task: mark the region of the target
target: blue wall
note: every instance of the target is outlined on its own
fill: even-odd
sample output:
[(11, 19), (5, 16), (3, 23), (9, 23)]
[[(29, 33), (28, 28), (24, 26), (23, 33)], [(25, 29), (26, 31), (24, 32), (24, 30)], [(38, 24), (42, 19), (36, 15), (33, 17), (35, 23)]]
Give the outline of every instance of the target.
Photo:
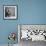
[[(0, 45), (2, 43), (6, 43), (7, 45), (8, 41), (7, 37), (10, 32), (16, 32), (17, 33), (18, 32), (17, 28), (18, 30), (17, 25), (20, 24), (46, 24), (46, 0), (0, 0)], [(16, 20), (4, 20), (3, 17), (3, 5), (18, 5), (18, 19)], [(17, 43), (17, 38), (16, 41)]]
[(21, 0), (21, 5), (20, 3), (21, 7), (21, 14), (20, 19), (20, 23), (29, 24), (46, 24), (46, 0)]

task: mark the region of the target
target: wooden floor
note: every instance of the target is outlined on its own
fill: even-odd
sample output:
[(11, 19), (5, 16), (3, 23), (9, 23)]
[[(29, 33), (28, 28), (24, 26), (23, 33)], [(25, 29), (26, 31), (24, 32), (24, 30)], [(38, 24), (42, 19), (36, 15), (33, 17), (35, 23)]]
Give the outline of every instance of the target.
[(27, 41), (25, 40), (26, 41), (22, 40), (21, 39), (20, 44), (19, 46), (46, 46), (46, 42), (42, 41), (35, 41), (33, 42), (30, 40)]
[[(19, 44), (12, 45), (15, 46), (46, 46), (46, 42), (38, 41), (32, 42), (31, 40), (25, 41), (27, 40), (21, 40)], [(0, 44), (0, 46), (8, 46), (8, 44)], [(11, 46), (11, 45), (10, 44), (10, 46)]]

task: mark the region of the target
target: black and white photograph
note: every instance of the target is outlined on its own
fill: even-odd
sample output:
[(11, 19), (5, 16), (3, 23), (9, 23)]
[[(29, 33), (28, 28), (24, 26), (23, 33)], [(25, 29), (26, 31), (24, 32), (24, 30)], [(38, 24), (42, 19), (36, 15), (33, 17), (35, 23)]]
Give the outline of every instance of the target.
[(4, 6), (4, 19), (17, 19), (17, 6), (13, 5), (15, 6)]
[(46, 41), (46, 25), (28, 25), (24, 24), (26, 25), (20, 25), (20, 37), (21, 41), (22, 39), (26, 40), (37, 41)]

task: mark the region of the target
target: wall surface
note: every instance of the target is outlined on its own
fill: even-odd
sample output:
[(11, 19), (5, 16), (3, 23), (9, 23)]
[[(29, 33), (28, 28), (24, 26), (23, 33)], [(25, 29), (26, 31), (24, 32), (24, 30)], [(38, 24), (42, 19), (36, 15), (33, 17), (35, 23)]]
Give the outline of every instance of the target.
[[(6, 5), (17, 5), (18, 4), (18, 0), (0, 0), (0, 44), (7, 44), (9, 42), (8, 37), (9, 33), (12, 32), (16, 32), (16, 35), (18, 35), (18, 32), (17, 25), (19, 21), (19, 17), (18, 20), (4, 20), (3, 17), (3, 6)], [(18, 39), (17, 37), (15, 43), (19, 43), (18, 42), (17, 38)]]
[[(17, 28), (17, 24), (46, 24), (46, 0), (0, 0), (0, 44), (7, 44), (8, 42), (7, 35), (8, 37), (9, 32), (16, 32), (17, 33), (18, 32)], [(18, 19), (14, 20), (4, 20), (3, 17), (3, 5), (18, 5)], [(17, 40), (16, 38), (16, 42), (17, 44)]]

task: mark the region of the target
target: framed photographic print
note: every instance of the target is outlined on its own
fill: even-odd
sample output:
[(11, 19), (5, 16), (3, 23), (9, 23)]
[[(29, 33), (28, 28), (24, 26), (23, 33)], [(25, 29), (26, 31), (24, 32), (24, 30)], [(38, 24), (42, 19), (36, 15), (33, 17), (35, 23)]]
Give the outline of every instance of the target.
[(39, 25), (41, 24), (19, 24), (18, 27), (18, 34), (19, 42), (23, 40), (27, 40), (36, 41), (46, 41), (46, 25), (45, 24), (41, 25), (43, 24)]
[(17, 19), (17, 6), (15, 5), (11, 6), (13, 5), (10, 5), (6, 6), (8, 5), (4, 6), (4, 19)]

